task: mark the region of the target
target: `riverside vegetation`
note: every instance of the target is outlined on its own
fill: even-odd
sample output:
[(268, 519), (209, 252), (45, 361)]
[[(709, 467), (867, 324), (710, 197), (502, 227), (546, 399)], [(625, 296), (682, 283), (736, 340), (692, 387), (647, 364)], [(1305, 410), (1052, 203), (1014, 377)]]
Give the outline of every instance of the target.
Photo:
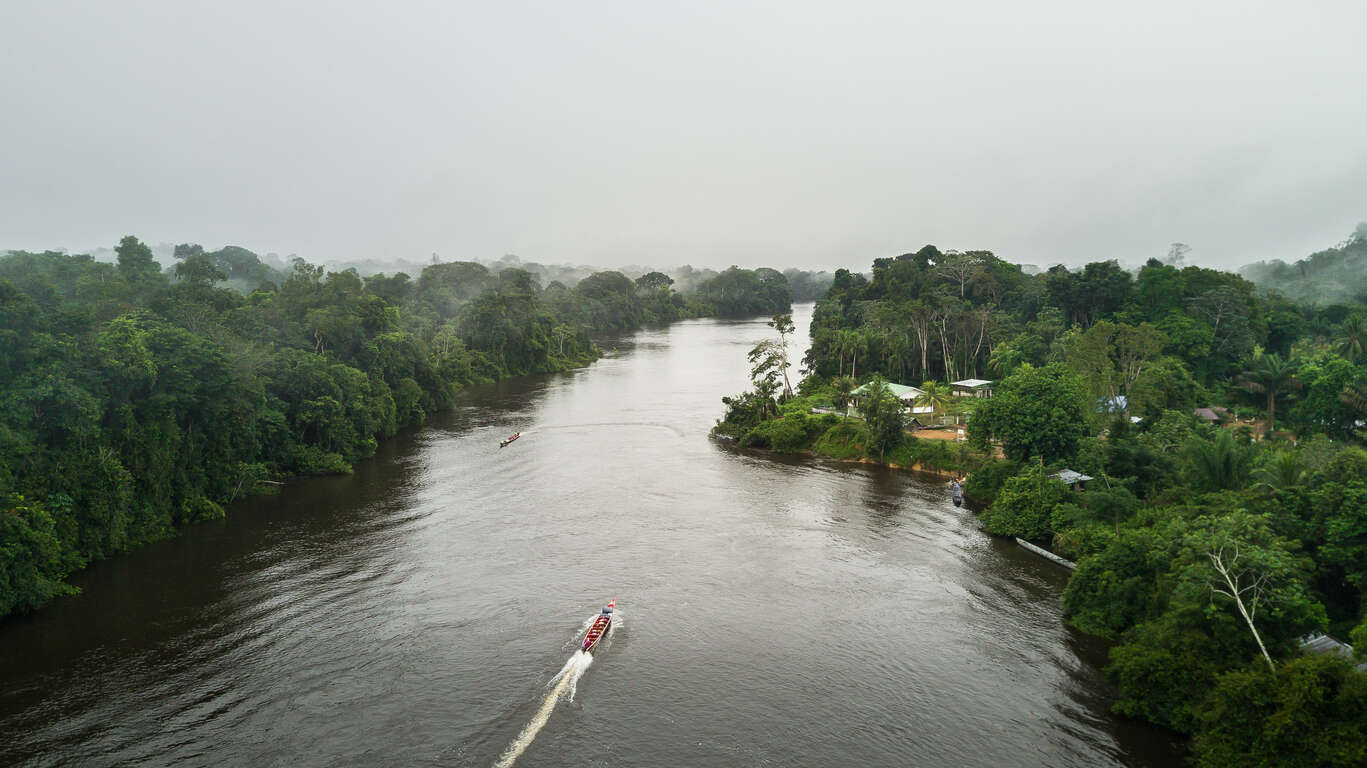
[[(674, 291), (670, 276), (652, 271), (633, 280), (616, 271), (594, 272), (570, 287), (556, 281), (544, 286), (526, 269), (491, 270), (474, 262), (433, 263), (416, 276), (331, 272), (298, 259), (282, 274), (242, 247), (209, 252), (196, 245), (176, 246), (174, 270), (163, 270), (145, 244), (129, 236), (116, 247), (116, 264), (58, 252), (10, 252), (0, 260), (0, 618), (74, 591), (64, 578), (87, 563), (170, 535), (183, 525), (223, 516), (225, 504), (293, 475), (349, 472), (353, 463), (374, 453), (377, 442), (449, 405), (464, 386), (515, 375), (560, 371), (588, 364), (600, 354), (590, 335), (705, 315), (740, 315), (786, 311), (791, 295), (786, 276), (771, 269), (728, 269), (699, 281), (687, 295)], [(794, 272), (811, 291), (814, 275)]]
[[(1367, 675), (1355, 669), (1367, 650), (1367, 456), (1362, 446), (1367, 409), (1367, 315), (1361, 305), (1293, 302), (1229, 273), (1154, 259), (1133, 274), (1107, 261), (1031, 275), (985, 251), (944, 253), (929, 245), (918, 252), (874, 262), (871, 279), (841, 270), (814, 312), (805, 378), (794, 388), (785, 386), (784, 317), (774, 318), (776, 337), (751, 351), (754, 390), (724, 399), (726, 414), (715, 430), (745, 445), (973, 471), (966, 489), (978, 500), (987, 532), (1032, 540), (1078, 561), (1062, 597), (1067, 622), (1078, 630), (1114, 640), (1107, 671), (1115, 693), (1114, 711), (1190, 734), (1193, 758), (1201, 766), (1367, 766)], [(943, 381), (972, 376), (995, 377), (993, 397), (971, 402), (967, 447), (936, 445), (903, 432), (899, 405), (880, 382), (925, 381), (922, 404), (943, 405)], [(1354, 643), (1358, 659), (1302, 653), (1299, 639), (1325, 631)], [(810, 412), (814, 405), (842, 409), (857, 380), (872, 380), (858, 420)], [(1218, 405), (1245, 419), (1220, 425), (1194, 415), (1195, 407)], [(1094, 477), (1084, 488), (1070, 488), (1052, 475), (1065, 466)]]

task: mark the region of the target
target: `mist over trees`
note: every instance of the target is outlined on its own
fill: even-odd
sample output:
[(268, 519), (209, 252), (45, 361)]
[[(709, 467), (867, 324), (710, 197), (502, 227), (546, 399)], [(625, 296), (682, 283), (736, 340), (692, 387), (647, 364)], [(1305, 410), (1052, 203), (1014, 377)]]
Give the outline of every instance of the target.
[(1239, 270), (1243, 275), (1265, 290), (1277, 292), (1291, 300), (1324, 304), (1353, 305), (1367, 305), (1367, 222), (1360, 224), (1349, 238), (1338, 246), (1320, 251), (1289, 264), (1279, 259), (1250, 264)]

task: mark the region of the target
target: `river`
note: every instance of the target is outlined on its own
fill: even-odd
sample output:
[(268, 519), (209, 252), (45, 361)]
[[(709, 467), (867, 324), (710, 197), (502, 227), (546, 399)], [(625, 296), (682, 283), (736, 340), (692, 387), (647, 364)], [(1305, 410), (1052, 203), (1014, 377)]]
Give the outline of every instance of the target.
[[(1178, 766), (1182, 758), (1169, 733), (1112, 717), (1103, 674), (1106, 646), (1064, 628), (1058, 603), (1066, 572), (981, 531), (972, 512), (952, 506), (942, 481), (887, 469), (747, 452), (706, 437), (722, 407), (718, 398), (745, 388), (747, 348), (770, 332), (762, 320), (684, 322), (611, 340), (606, 358), (578, 372), (513, 380), (468, 391), (454, 409), (388, 442), (350, 476), (295, 480), (276, 494), (235, 504), (228, 517), (90, 568), (74, 578), (84, 593), (0, 624), (0, 765), (487, 766), (523, 747), (518, 766)], [(544, 708), (550, 681), (571, 656), (589, 618), (615, 596), (621, 619), (569, 698), (562, 695), (537, 735), (524, 730)], [(795, 307), (802, 340), (812, 306)], [(501, 451), (497, 440), (516, 429), (524, 437)]]

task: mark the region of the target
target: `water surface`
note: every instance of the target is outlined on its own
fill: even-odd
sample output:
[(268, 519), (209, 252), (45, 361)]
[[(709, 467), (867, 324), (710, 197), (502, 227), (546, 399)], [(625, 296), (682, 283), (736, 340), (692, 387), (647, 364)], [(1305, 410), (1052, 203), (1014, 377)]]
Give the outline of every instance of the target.
[[(1113, 718), (1101, 673), (1106, 648), (1063, 627), (1057, 602), (1066, 577), (1057, 567), (982, 533), (971, 512), (953, 507), (942, 482), (906, 472), (745, 452), (705, 437), (721, 408), (718, 398), (745, 388), (747, 348), (770, 331), (762, 321), (698, 320), (613, 340), (610, 356), (579, 372), (511, 381), (469, 391), (455, 409), (388, 443), (351, 476), (295, 480), (278, 494), (235, 505), (228, 518), (96, 566), (77, 576), (85, 593), (0, 627), (0, 765), (490, 766), (540, 708), (549, 681), (570, 656), (585, 623), (609, 597), (618, 599), (622, 624), (516, 764), (520, 766), (1180, 766), (1167, 733)], [(501, 451), (497, 441), (516, 429), (523, 438)], [(810, 318), (810, 305), (797, 309), (800, 336)]]

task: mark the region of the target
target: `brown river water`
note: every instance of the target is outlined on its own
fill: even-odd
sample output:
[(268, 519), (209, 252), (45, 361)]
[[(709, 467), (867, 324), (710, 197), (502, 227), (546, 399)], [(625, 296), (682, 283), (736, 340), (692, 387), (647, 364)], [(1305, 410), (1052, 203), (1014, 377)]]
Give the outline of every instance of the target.
[[(693, 320), (606, 341), (609, 355), (587, 369), (471, 389), (452, 410), (389, 442), (350, 476), (292, 480), (280, 493), (233, 505), (228, 517), (90, 568), (74, 578), (84, 593), (0, 625), (0, 765), (305, 766), (532, 766), (1178, 766), (1183, 760), (1171, 734), (1111, 716), (1103, 644), (1065, 628), (1058, 603), (1067, 572), (981, 531), (972, 512), (952, 506), (943, 480), (874, 467), (748, 452), (707, 438), (724, 396), (746, 387), (746, 350), (770, 330), (758, 320)], [(556, 681), (593, 615), (615, 596), (620, 620), (591, 663)], [(524, 437), (501, 451), (497, 441), (517, 429)], [(812, 311), (795, 307), (801, 337)]]

